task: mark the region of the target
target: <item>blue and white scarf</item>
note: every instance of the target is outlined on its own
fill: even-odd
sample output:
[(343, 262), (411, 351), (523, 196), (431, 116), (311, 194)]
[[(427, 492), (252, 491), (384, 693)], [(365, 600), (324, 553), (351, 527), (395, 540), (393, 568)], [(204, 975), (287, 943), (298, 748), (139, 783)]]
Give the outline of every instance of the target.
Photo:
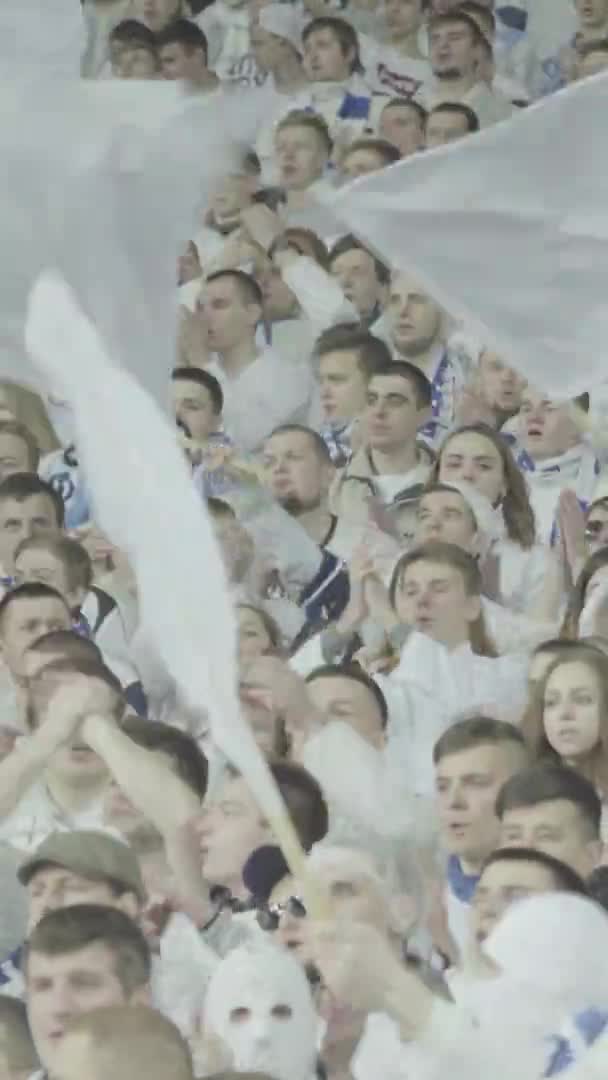
[(581, 443), (563, 454), (551, 459), (535, 462), (524, 448), (515, 453), (517, 465), (527, 475), (532, 504), (535, 511), (540, 539), (549, 541), (552, 546), (559, 540), (559, 526), (554, 516), (552, 522), (548, 520), (551, 514), (555, 515), (559, 495), (562, 490), (571, 489), (576, 493), (581, 509), (586, 510), (591, 504), (601, 468), (601, 464), (592, 448), (585, 443)]

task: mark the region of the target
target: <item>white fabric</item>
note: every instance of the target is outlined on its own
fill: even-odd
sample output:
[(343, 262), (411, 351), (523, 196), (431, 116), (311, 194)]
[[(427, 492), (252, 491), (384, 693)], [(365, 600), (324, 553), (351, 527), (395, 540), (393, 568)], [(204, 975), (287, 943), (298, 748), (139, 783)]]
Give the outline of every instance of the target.
[(479, 120), (480, 128), (483, 129), (510, 118), (515, 110), (511, 101), (495, 89), (491, 88), (484, 82), (478, 82), (468, 91), (459, 97), (452, 92), (442, 89), (441, 83), (437, 83), (429, 88), (428, 93), (423, 96), (423, 102), (426, 108), (430, 110), (442, 103), (448, 101), (457, 101), (472, 108)]
[(260, 26), (267, 32), (287, 40), (299, 53), (302, 49), (301, 33), (302, 23), (298, 16), (297, 11), (291, 4), (279, 3), (268, 3), (260, 9), (258, 18)]
[(545, 547), (537, 543), (527, 550), (506, 537), (492, 544), (491, 553), (499, 558), (499, 589), (502, 602), (510, 609), (517, 612), (528, 612), (533, 616), (542, 595), (547, 574), (550, 572), (551, 552)]
[(535, 470), (525, 473), (531, 502), (537, 525), (537, 536), (540, 543), (548, 544), (552, 538), (560, 494), (564, 489), (573, 490), (581, 501), (588, 505), (592, 502), (599, 479), (597, 468), (598, 464), (596, 454), (590, 446), (581, 443), (566, 453), (550, 459), (544, 459), (538, 462)]
[(289, 365), (289, 379), (285, 379), (285, 366), (281, 358), (273, 350), (267, 349), (260, 353), (255, 360), (234, 379), (228, 377), (217, 360), (208, 365), (207, 370), (219, 380), (224, 393), (224, 425), (227, 432), (243, 450), (252, 451), (259, 449), (263, 441), (277, 425), (297, 420), (302, 411), (306, 409), (312, 390), (312, 376), (306, 364)]
[(34, 851), (41, 842), (54, 831), (91, 830), (106, 832), (115, 836), (119, 835), (115, 830), (104, 827), (103, 800), (97, 800), (78, 813), (69, 814), (63, 811), (52, 799), (42, 778), (30, 787), (20, 800), (14, 811), (0, 822), (0, 840), (4, 840), (19, 851), (28, 852)]
[(519, 653), (492, 659), (474, 654), (468, 643), (450, 651), (426, 635), (412, 632), (402, 650), (398, 666), (387, 679), (378, 680), (386, 694), (392, 723), (407, 756), (408, 770), (416, 795), (429, 796), (434, 792), (432, 749), (439, 736), (456, 720), (475, 711), (489, 710), (503, 718), (512, 719), (514, 711), (524, 706), (526, 699), (526, 676), (527, 658)]
[(458, 950), (459, 958), (466, 957), (470, 950), (471, 940), (471, 903), (460, 899), (446, 882), (443, 895), (443, 899), (449, 932)]
[[(278, 1080), (310, 1080), (314, 1070), (319, 1019), (315, 1012), (306, 976), (296, 960), (288, 954), (261, 940), (235, 949), (225, 957), (212, 976), (205, 1001), (204, 1026), (208, 1032), (220, 1037), (232, 1053), (232, 1067), (239, 1071), (263, 1071)], [(242, 1007), (250, 1010), (250, 1019), (239, 1024), (230, 1024), (230, 1010)], [(271, 1012), (276, 1005), (288, 1005), (293, 1015), (287, 1020), (274, 1019)]]
[(386, 43), (382, 43), (365, 34), (360, 34), (359, 39), (361, 59), (365, 70), (364, 78), (366, 83), (374, 93), (395, 97), (420, 99), (433, 80), (430, 64), (426, 59), (415, 59), (403, 56), (397, 49)]
[[(471, 324), (479, 336), (552, 396), (576, 395), (604, 379), (604, 349), (608, 326), (604, 285), (608, 272), (608, 250), (604, 203), (604, 177), (607, 171), (608, 129), (595, 121), (608, 106), (608, 73), (583, 81), (522, 113), (514, 120), (360, 180), (334, 195), (332, 209), (358, 235), (390, 263), (416, 273), (424, 287), (454, 315)], [(573, 160), (589, 163), (584, 173), (570, 167)]]
[[(0, 139), (3, 160), (0, 226), (4, 250), (12, 250), (11, 273), (2, 276), (0, 291), (0, 374), (40, 385), (41, 377), (32, 370), (22, 347), (27, 292), (43, 266), (60, 266), (109, 343), (114, 359), (130, 366), (164, 407), (175, 341), (175, 261), (192, 234), (196, 207), (243, 155), (236, 142), (241, 137), (252, 141), (258, 98), (223, 101), (221, 126), (212, 103), (182, 93), (179, 84), (166, 81), (99, 81), (48, 77), (43, 64), (34, 73), (25, 66), (18, 79), (8, 82), (8, 73), (2, 68), (3, 109)], [(200, 159), (200, 145), (207, 147), (203, 163)], [(114, 285), (110, 296), (107, 281)]]

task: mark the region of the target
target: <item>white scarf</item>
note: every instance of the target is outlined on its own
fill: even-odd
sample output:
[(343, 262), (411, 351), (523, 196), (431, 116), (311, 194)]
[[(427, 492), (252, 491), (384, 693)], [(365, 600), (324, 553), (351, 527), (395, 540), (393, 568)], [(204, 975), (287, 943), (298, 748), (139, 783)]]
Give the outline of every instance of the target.
[(222, 44), (220, 53), (215, 65), (215, 71), (220, 79), (230, 78), (239, 62), (250, 52), (250, 13), (247, 5), (237, 8), (230, 7), (221, 0), (216, 0), (214, 7), (214, 17), (222, 31)]

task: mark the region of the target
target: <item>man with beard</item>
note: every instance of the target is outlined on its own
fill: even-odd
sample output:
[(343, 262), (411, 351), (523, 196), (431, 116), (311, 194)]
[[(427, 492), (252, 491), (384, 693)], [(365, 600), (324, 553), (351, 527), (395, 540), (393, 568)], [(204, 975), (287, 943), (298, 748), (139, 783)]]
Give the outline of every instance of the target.
[(472, 108), (479, 120), (480, 127), (484, 128), (510, 117), (515, 109), (509, 100), (489, 87), (481, 78), (483, 54), (487, 50), (481, 30), (473, 18), (465, 12), (455, 11), (432, 18), (429, 27), (429, 41), (430, 59), (435, 81), (430, 93), (430, 101), (424, 103), (433, 108), (442, 102), (459, 102)]

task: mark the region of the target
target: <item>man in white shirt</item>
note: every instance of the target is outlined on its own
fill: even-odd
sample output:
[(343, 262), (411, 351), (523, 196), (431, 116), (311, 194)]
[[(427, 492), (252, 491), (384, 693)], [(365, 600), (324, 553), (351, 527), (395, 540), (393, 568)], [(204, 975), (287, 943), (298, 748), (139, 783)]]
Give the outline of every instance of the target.
[(293, 99), (291, 108), (312, 109), (323, 117), (328, 126), (332, 139), (339, 139), (342, 146), (371, 127), (370, 118), (372, 104), (370, 91), (360, 76), (361, 66), (358, 35), (352, 25), (344, 19), (332, 16), (324, 16), (311, 20), (305, 27), (302, 34), (303, 67), (309, 82), (309, 87)]
[(260, 350), (256, 342), (256, 331), (262, 318), (263, 300), (259, 286), (251, 276), (240, 270), (226, 270), (212, 275), (207, 279), (202, 298), (204, 318), (207, 326), (209, 346), (214, 353), (214, 358), (208, 369), (220, 382), (224, 395), (224, 421), (227, 432), (241, 449), (249, 452), (259, 448), (266, 436), (279, 424), (287, 422), (307, 408), (312, 386), (312, 376), (307, 364), (289, 365), (289, 378), (285, 379), (285, 367), (279, 355), (270, 349)]
[(274, 154), (278, 184), (286, 194), (287, 212), (305, 207), (319, 185), (323, 185), (323, 178), (330, 160), (333, 145), (327, 124), (321, 115), (306, 109), (293, 109), (284, 116), (276, 126), (274, 138)]
[(334, 464), (342, 466), (349, 462), (356, 446), (362, 436), (359, 423), (366, 406), (368, 385), (371, 377), (378, 371), (391, 364), (389, 349), (382, 340), (353, 324), (344, 324), (332, 327), (319, 337), (315, 347), (315, 358), (318, 362), (318, 389), (321, 418), (319, 429), (327, 445)]
[(503, 784), (527, 765), (528, 757), (520, 732), (510, 724), (479, 716), (455, 724), (436, 742), (433, 752), (437, 809), (440, 823), (442, 851), (448, 856), (443, 900), (449, 932), (461, 958), (465, 957), (470, 941), (470, 906), (483, 864), (498, 844), (500, 823), (495, 811), (496, 797)]
[(23, 961), (29, 1022), (37, 1052), (43, 1068), (40, 1077), (52, 1076), (60, 1055), (62, 1042), (69, 1020), (77, 1015), (103, 1006), (143, 1004), (149, 1002), (151, 967), (150, 950), (141, 931), (127, 914), (111, 907), (82, 903), (72, 907), (51, 911), (38, 923), (28, 942)]
[(516, 456), (517, 464), (525, 473), (536, 521), (539, 542), (555, 544), (558, 534), (558, 509), (561, 492), (567, 489), (575, 493), (584, 511), (592, 504), (602, 466), (591, 444), (583, 439), (570, 402), (558, 401), (529, 385), (522, 392), (520, 410), (510, 425), (516, 432), (520, 449)]
[(203, 31), (190, 19), (177, 18), (157, 35), (157, 45), (159, 52), (162, 75), (167, 80), (184, 80), (188, 85), (189, 90), (205, 93), (219, 89), (219, 79), (208, 67), (208, 43)]
[(167, 818), (165, 805), (159, 806), (157, 792), (171, 790), (171, 815), (175, 812), (180, 820), (186, 820), (197, 812), (200, 801), (167, 766), (165, 762), (138, 745), (118, 727), (126, 709), (121, 684), (102, 663), (81, 659), (67, 659), (44, 664), (29, 680), (28, 705), (31, 733), (22, 739), (0, 765), (0, 836), (19, 850), (32, 851), (50, 832), (80, 828), (104, 829), (104, 804), (111, 778), (125, 791), (141, 812), (164, 834)]
[(363, 325), (368, 327), (380, 318), (387, 299), (390, 272), (388, 268), (352, 234), (346, 234), (336, 241), (329, 253), (329, 270), (341, 286), (345, 296), (354, 306)]
[(521, 771), (505, 782), (497, 796), (496, 813), (501, 823), (500, 844), (505, 847), (523, 847), (541, 851), (561, 860), (586, 880), (600, 863), (602, 852), (600, 833), (602, 803), (592, 783), (575, 770), (557, 763), (541, 762)]
[(416, 365), (431, 383), (432, 396), (431, 405), (432, 413), (421, 432), (422, 439), (437, 446), (454, 423), (458, 398), (466, 380), (466, 374), (460, 359), (448, 345), (448, 319), (446, 314), (410, 273), (397, 272), (392, 275), (388, 303), (383, 317), (371, 329), (387, 340), (393, 350), (394, 358)]
[(377, 126), (377, 132), (379, 136), (393, 143), (399, 151), (402, 159), (410, 156), (424, 149), (424, 130), (426, 118), (426, 111), (420, 103), (396, 97), (388, 100), (384, 106), (380, 115)]
[(426, 14), (424, 0), (388, 0), (379, 10), (380, 34), (384, 30), (382, 42), (361, 34), (361, 48), (366, 81), (373, 91), (409, 99), (421, 94), (431, 81), (432, 75), (428, 59), (422, 52), (420, 46)]
[(429, 39), (430, 59), (435, 82), (425, 103), (431, 108), (444, 101), (454, 101), (469, 105), (477, 115), (481, 129), (512, 116), (514, 108), (509, 100), (489, 87), (479, 76), (484, 50), (483, 36), (475, 20), (463, 12), (455, 11), (448, 14), (435, 16), (429, 24)]
[(280, 506), (289, 514), (294, 517), (318, 546), (341, 554), (335, 547), (338, 519), (331, 513), (329, 495), (336, 472), (326, 444), (319, 434), (312, 429), (296, 425), (283, 425), (273, 431), (264, 444), (263, 463), (266, 485)]
[(340, 481), (338, 507), (345, 516), (356, 489), (363, 487), (365, 494), (374, 493), (384, 505), (407, 501), (413, 508), (421, 493), (430, 471), (430, 463), (418, 444), (417, 437), (429, 417), (431, 402), (431, 387), (425, 375), (415, 366), (396, 359), (372, 372), (368, 383), (365, 407), (361, 415), (362, 446), (354, 455)]
[(450, 143), (479, 130), (479, 121), (476, 114), (469, 106), (459, 102), (444, 102), (432, 108), (427, 117), (425, 127), (425, 141), (426, 149), (430, 149)]

